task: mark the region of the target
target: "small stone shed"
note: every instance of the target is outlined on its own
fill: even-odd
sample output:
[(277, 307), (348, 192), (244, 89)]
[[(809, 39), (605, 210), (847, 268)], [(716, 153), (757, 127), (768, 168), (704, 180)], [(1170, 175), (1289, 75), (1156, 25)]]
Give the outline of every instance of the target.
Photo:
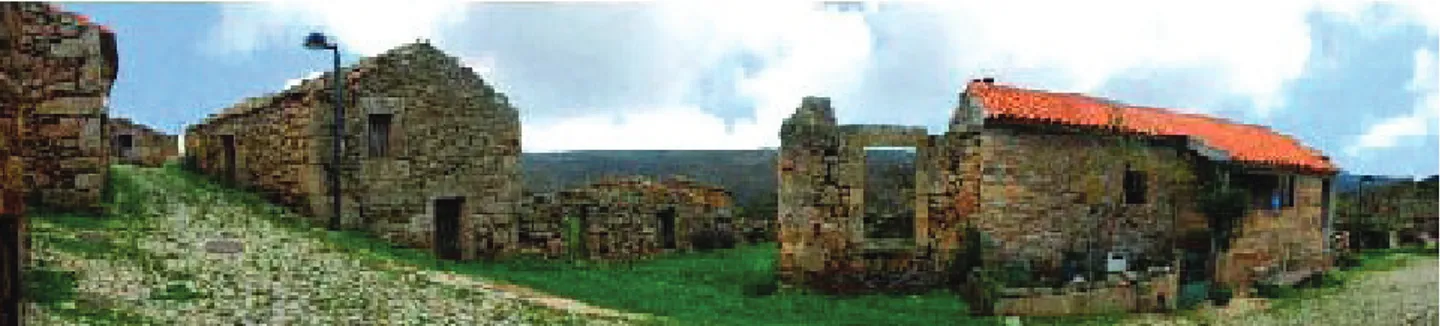
[[(87, 160), (97, 144), (84, 137), (91, 136), (100, 141), (99, 128), (87, 129), (93, 121), (104, 118), (104, 100), (115, 77), (116, 52), (114, 34), (104, 27), (91, 24), (85, 16), (62, 11), (58, 7), (42, 2), (0, 2), (0, 148), (0, 324), (21, 324), (21, 273), (28, 258), (25, 227), (26, 192), (49, 194), (49, 203), (56, 208), (98, 208), (98, 190), (104, 174), (104, 161)], [(37, 160), (57, 160), (76, 165), (69, 169), (58, 169), (59, 163)], [(43, 187), (31, 188), (36, 180), (46, 181)], [(78, 174), (99, 173), (101, 177), (96, 179), (93, 175), (77, 178)]]
[[(553, 255), (560, 254), (568, 250), (579, 250), (586, 257), (601, 259), (621, 259), (642, 257), (670, 250), (687, 250), (695, 248), (690, 235), (702, 230), (731, 230), (732, 199), (728, 191), (718, 187), (702, 184), (681, 175), (658, 181), (646, 177), (632, 176), (605, 178), (588, 186), (556, 192), (532, 195), (527, 203), (527, 213), (522, 226), (524, 243), (529, 247)], [(583, 234), (583, 241), (577, 243), (565, 237), (577, 233)]]
[[(944, 273), (963, 246), (967, 228), (975, 228), (993, 247), (981, 257), (987, 267), (1017, 267), (1030, 273), (1036, 283), (1061, 284), (1075, 277), (1106, 280), (1112, 258), (1129, 262), (1123, 270), (1158, 267), (1199, 271), (1191, 277), (1244, 288), (1261, 278), (1279, 273), (1312, 271), (1329, 267), (1326, 238), (1330, 222), (1331, 180), (1337, 169), (1327, 158), (1291, 138), (1262, 127), (1165, 109), (1133, 106), (1079, 94), (1058, 93), (1007, 86), (987, 79), (972, 81), (961, 95), (948, 129), (942, 135), (927, 135), (922, 127), (837, 124), (828, 98), (808, 97), (782, 127), (779, 202), (780, 243), (779, 276), (789, 286), (818, 286), (841, 274), (895, 269)], [(1201, 186), (1224, 178), (1229, 186), (1247, 191), (1250, 205), (1235, 231), (1213, 230), (1197, 203)], [(871, 147), (912, 147), (911, 163), (902, 175), (911, 180), (872, 186)], [(899, 234), (877, 235), (870, 220), (897, 216), (911, 220)], [(1143, 310), (1161, 304), (1152, 297), (1129, 301), (1120, 309)], [(1170, 275), (1169, 293), (1149, 293), (1175, 298), (1175, 275)], [(894, 206), (877, 208), (901, 213), (888, 215), (873, 213), (875, 203)], [(898, 199), (876, 200), (871, 192), (890, 193)]]
[(345, 119), (342, 161), (332, 166), (333, 86), (329, 74), (305, 81), (278, 94), (251, 99), (187, 128), (185, 142), (187, 158), (199, 171), (242, 187), (258, 190), (271, 199), (324, 223), (332, 215), (330, 189), (326, 171), (333, 166), (340, 170), (343, 228), (367, 230), (396, 243), (434, 250), (441, 258), (466, 260), (507, 253), (516, 249), (517, 217), (521, 205), (520, 128), (517, 109), (455, 58), (424, 42), (404, 45), (345, 68)]
[(111, 139), (111, 160), (115, 163), (136, 165), (150, 167), (160, 167), (167, 161), (178, 156), (179, 147), (178, 136), (174, 135), (169, 135), (142, 124), (137, 123), (125, 118), (112, 118), (108, 120), (108, 133)]

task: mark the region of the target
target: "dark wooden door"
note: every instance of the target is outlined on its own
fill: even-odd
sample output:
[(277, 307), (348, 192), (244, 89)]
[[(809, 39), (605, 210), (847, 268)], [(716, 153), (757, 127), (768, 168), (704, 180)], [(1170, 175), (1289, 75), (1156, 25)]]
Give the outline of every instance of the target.
[(117, 135), (117, 156), (118, 156), (124, 159), (131, 159), (134, 145), (133, 140), (133, 136), (128, 134), (124, 135)]
[(236, 147), (235, 140), (233, 135), (221, 135), (222, 141), (224, 161), (224, 172), (225, 180), (233, 184), (236, 178)]
[(459, 242), (460, 218), (463, 198), (445, 198), (435, 200), (434, 214), (435, 230), (434, 238), (436, 255), (442, 259), (459, 260), (462, 253)]
[(663, 247), (667, 249), (671, 249), (676, 248), (675, 225), (675, 209), (672, 207), (667, 207), (657, 213)]
[(20, 228), (24, 220), (17, 216), (0, 215), (0, 325), (20, 325), (20, 298), (23, 285), (21, 277), (23, 255), (21, 251), (21, 237), (24, 236)]

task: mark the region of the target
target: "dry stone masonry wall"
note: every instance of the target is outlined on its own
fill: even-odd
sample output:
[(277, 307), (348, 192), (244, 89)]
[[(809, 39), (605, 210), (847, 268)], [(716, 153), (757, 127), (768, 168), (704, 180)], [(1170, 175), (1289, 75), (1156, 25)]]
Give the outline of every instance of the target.
[[(406, 44), (346, 68), (344, 147), (340, 164), (343, 227), (368, 230), (392, 241), (416, 247), (435, 248), (463, 259), (505, 254), (517, 250), (520, 189), (518, 112), (507, 100), (457, 61), (427, 43)], [(187, 131), (187, 153), (195, 153), (194, 164), (208, 174), (224, 178), (228, 173), (226, 141), (234, 143), (234, 178), (236, 185), (259, 189), (275, 199), (323, 222), (331, 216), (327, 167), (331, 159), (333, 108), (333, 88), (328, 73), (275, 95), (251, 99)], [(458, 200), (458, 212), (436, 206)]]
[[(581, 257), (600, 259), (630, 259), (646, 257), (670, 249), (686, 250), (695, 248), (691, 235), (701, 230), (722, 230), (733, 237), (731, 209), (732, 201), (728, 192), (718, 187), (701, 184), (682, 176), (676, 176), (665, 180), (655, 181), (644, 177), (608, 178), (584, 187), (548, 194), (534, 194), (526, 206), (526, 217), (523, 229), (526, 247), (553, 256), (572, 250), (578, 251)], [(567, 230), (571, 222), (580, 228), (579, 233)], [(572, 239), (566, 236), (578, 236), (583, 239)]]
[(178, 137), (160, 132), (150, 127), (122, 118), (110, 118), (107, 124), (111, 142), (111, 161), (115, 163), (139, 165), (149, 167), (160, 167), (167, 161), (178, 156)]
[(101, 193), (107, 176), (108, 148), (104, 133), (108, 95), (116, 74), (117, 60), (115, 35), (104, 27), (89, 23), (86, 17), (61, 11), (56, 7), (43, 3), (6, 3), (6, 43), (10, 46), (6, 60), (7, 82), (19, 86), (13, 89), (16, 100), (5, 105), (19, 105), (18, 111), (24, 115), (22, 153), (26, 170), (25, 183), (31, 185), (29, 195), (36, 203), (53, 209), (97, 212), (101, 210)]

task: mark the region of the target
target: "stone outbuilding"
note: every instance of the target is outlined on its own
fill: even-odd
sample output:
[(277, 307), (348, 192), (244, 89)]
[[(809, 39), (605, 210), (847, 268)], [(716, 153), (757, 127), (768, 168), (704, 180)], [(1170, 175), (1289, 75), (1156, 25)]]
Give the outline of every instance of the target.
[(114, 34), (104, 27), (90, 23), (85, 16), (62, 11), (58, 7), (42, 2), (0, 2), (0, 79), (0, 325), (20, 324), (22, 280), (20, 276), (27, 260), (25, 224), (26, 193), (49, 195), (44, 203), (59, 209), (97, 210), (99, 206), (99, 191), (104, 179), (103, 147), (99, 124), (105, 117), (104, 103), (115, 76), (117, 59)]
[(178, 136), (163, 133), (143, 124), (139, 124), (125, 118), (110, 118), (107, 123), (108, 127), (108, 133), (111, 139), (111, 162), (121, 164), (129, 164), (150, 167), (158, 167), (178, 156), (179, 147)]
[[(1020, 275), (1007, 287), (1052, 287), (1083, 279), (1092, 282), (1112, 280), (1125, 271), (1125, 285), (1151, 281), (1148, 292), (1096, 290), (1078, 302), (1109, 302), (1113, 305), (1054, 307), (1042, 300), (990, 302), (995, 311), (1010, 314), (1059, 314), (1119, 310), (1146, 310), (1173, 307), (1180, 283), (1207, 280), (1236, 287), (1238, 296), (1255, 281), (1289, 273), (1307, 273), (1327, 268), (1332, 178), (1338, 170), (1325, 156), (1267, 128), (1165, 109), (1134, 106), (1078, 94), (1047, 92), (997, 84), (989, 79), (972, 81), (961, 95), (946, 133), (928, 136), (922, 127), (837, 124), (828, 99), (811, 97), (783, 124), (779, 177), (780, 279), (790, 286), (827, 287), (848, 279), (837, 275), (906, 271), (945, 275), (967, 266), (984, 266)], [(1200, 204), (1207, 189), (1236, 189), (1245, 193), (1244, 215), (1236, 219), (1210, 218)], [(968, 243), (985, 243), (982, 256), (961, 261)], [(1086, 286), (1101, 289), (1116, 283)]]
[[(644, 257), (667, 251), (695, 249), (694, 236), (700, 231), (722, 231), (719, 235), (733, 236), (732, 227), (732, 200), (728, 191), (718, 187), (702, 184), (681, 175), (658, 181), (643, 176), (605, 178), (586, 186), (553, 193), (533, 194), (528, 201), (522, 224), (523, 244), (552, 256), (568, 252), (578, 252), (584, 257), (599, 259), (627, 259)], [(566, 237), (584, 237), (580, 242)]]
[[(442, 258), (467, 260), (516, 250), (517, 216), (521, 201), (520, 134), (518, 110), (455, 58), (424, 42), (404, 45), (345, 68), (343, 156), (339, 164), (342, 199), (341, 225), (345, 228), (366, 230), (398, 244), (432, 249)], [(333, 87), (329, 73), (269, 96), (252, 98), (187, 129), (184, 141), (188, 158), (199, 171), (242, 187), (258, 190), (268, 197), (324, 224), (332, 215), (327, 168), (332, 166)]]

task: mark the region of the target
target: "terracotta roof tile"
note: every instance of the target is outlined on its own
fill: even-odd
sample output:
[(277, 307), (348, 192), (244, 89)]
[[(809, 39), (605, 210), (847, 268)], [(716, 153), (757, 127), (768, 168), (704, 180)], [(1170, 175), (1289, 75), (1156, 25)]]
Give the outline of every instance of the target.
[(1058, 93), (1025, 89), (976, 80), (968, 85), (965, 94), (979, 99), (987, 118), (1009, 118), (1043, 123), (1113, 128), (1121, 131), (1160, 136), (1188, 136), (1199, 140), (1208, 146), (1228, 152), (1232, 160), (1252, 164), (1298, 168), (1312, 172), (1331, 173), (1338, 171), (1336, 166), (1316, 150), (1308, 148), (1292, 138), (1262, 126), (1242, 124), (1204, 115), (1180, 113), (1165, 109), (1124, 105), (1107, 100), (1078, 94)]

